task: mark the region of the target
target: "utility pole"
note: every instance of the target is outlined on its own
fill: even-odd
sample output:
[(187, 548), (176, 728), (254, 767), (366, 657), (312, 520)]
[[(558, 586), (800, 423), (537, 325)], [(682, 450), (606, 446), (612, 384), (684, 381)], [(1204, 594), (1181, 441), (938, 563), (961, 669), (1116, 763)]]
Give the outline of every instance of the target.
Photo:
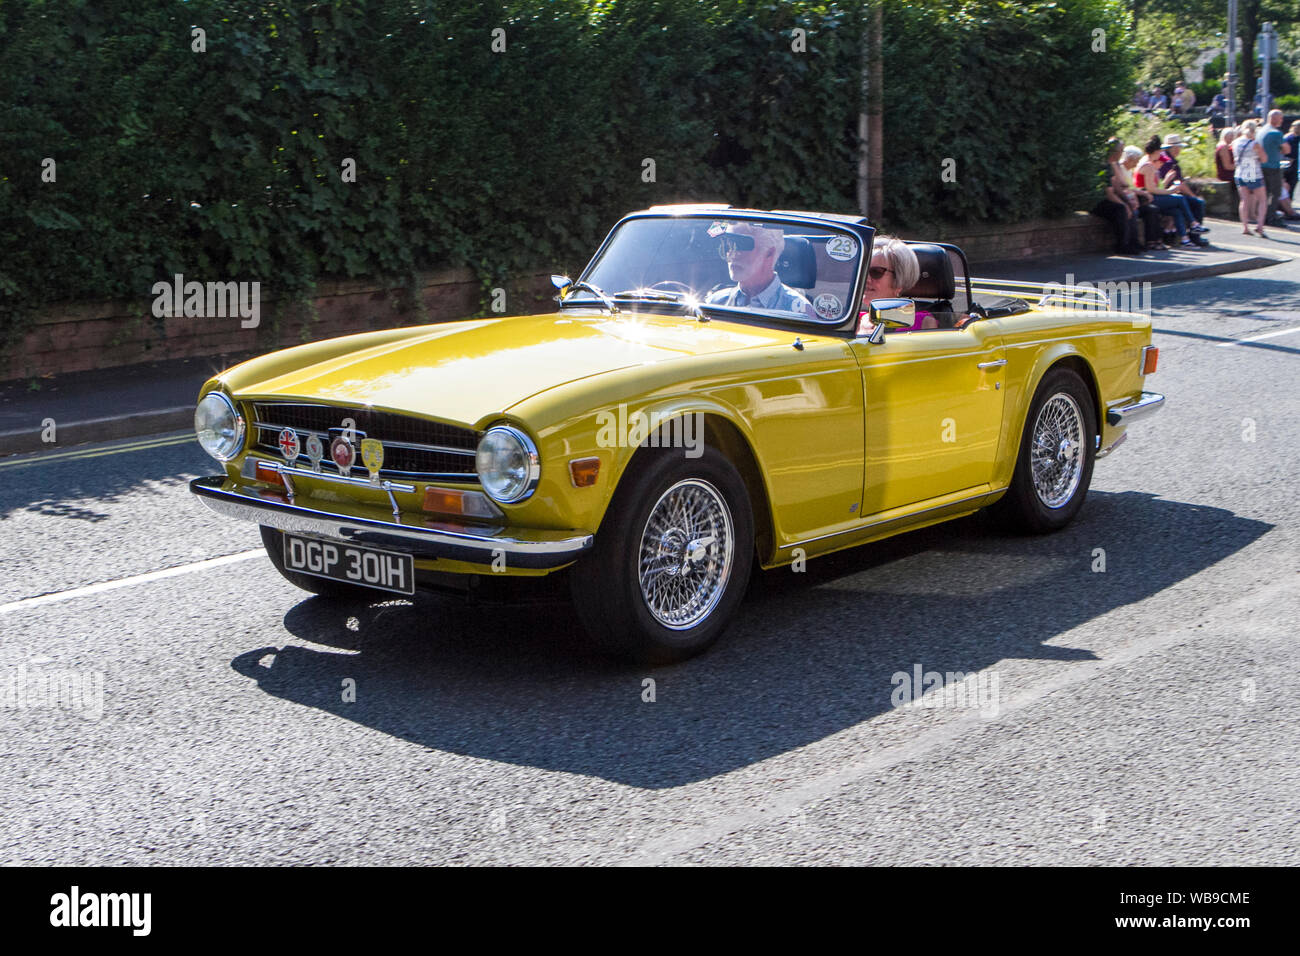
[(1228, 27), (1227, 64), (1228, 70), (1227, 93), (1227, 125), (1235, 128), (1236, 88), (1237, 81), (1236, 74), (1236, 44), (1237, 22), (1237, 0), (1228, 0)]
[(866, 0), (864, 6), (861, 75), (861, 109), (859, 115), (859, 146), (857, 188), (859, 213), (878, 222), (882, 214), (883, 198), (882, 176), (883, 162), (883, 73), (881, 61), (882, 35), (883, 30), (880, 0)]

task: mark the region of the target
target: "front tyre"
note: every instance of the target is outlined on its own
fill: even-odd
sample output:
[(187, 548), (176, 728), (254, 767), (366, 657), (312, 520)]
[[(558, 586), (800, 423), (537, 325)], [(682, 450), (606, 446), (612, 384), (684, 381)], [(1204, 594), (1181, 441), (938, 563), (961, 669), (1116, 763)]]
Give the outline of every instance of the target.
[(1064, 366), (1048, 370), (1035, 394), (1026, 422), (1010, 489), (993, 509), (1010, 527), (1033, 533), (1044, 533), (1059, 530), (1071, 522), (1083, 505), (1092, 475), (1098, 430), (1091, 392), (1076, 371)]
[(589, 634), (603, 649), (638, 662), (661, 664), (684, 660), (704, 651), (717, 640), (743, 596), (753, 562), (753, 519), (748, 491), (736, 468), (717, 450), (706, 446), (698, 459), (686, 458), (682, 449), (645, 449), (639, 452), (615, 494), (590, 554), (569, 571), (576, 612)]

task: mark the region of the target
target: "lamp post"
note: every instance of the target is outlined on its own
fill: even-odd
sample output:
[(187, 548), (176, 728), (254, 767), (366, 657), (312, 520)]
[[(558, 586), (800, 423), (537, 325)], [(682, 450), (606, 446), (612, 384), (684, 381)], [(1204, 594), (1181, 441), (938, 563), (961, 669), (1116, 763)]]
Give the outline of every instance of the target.
[(1236, 88), (1236, 42), (1237, 20), (1237, 0), (1228, 0), (1228, 21), (1227, 56), (1228, 77), (1227, 84), (1227, 125), (1233, 128), (1236, 124), (1235, 118)]
[(1262, 119), (1266, 119), (1271, 106), (1270, 83), (1271, 77), (1270, 73), (1271, 61), (1276, 54), (1276, 37), (1273, 22), (1264, 22), (1259, 38), (1258, 47), (1262, 61), (1262, 84), (1260, 114)]

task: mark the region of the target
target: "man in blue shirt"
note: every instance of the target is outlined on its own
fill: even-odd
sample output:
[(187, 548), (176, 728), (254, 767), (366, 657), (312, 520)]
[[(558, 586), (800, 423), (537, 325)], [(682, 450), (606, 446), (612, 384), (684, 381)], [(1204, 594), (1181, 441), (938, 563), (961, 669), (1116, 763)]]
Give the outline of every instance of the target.
[(1274, 109), (1268, 113), (1267, 122), (1260, 140), (1267, 157), (1261, 164), (1268, 197), (1267, 224), (1281, 226), (1285, 224), (1278, 207), (1282, 189), (1282, 174), (1281, 163), (1283, 155), (1291, 148), (1284, 142), (1284, 135), (1280, 128), (1283, 118), (1283, 111)]
[(736, 286), (719, 290), (708, 296), (707, 304), (754, 308), (790, 313), (803, 317), (815, 317), (811, 304), (802, 294), (781, 282), (774, 266), (785, 246), (784, 234), (780, 228), (768, 228), (756, 223), (739, 222), (728, 225), (725, 232), (718, 236), (721, 255), (727, 263), (729, 274)]

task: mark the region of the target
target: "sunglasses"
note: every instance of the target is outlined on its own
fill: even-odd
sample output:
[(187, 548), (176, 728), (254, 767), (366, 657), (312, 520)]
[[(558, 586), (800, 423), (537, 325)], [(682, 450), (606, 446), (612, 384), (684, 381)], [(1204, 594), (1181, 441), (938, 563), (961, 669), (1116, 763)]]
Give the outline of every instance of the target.
[(880, 280), (887, 274), (892, 272), (895, 270), (881, 266), (871, 266), (868, 271), (870, 278), (874, 280)]
[(719, 254), (721, 258), (727, 259), (738, 252), (752, 250), (755, 246), (753, 237), (741, 234), (727, 234), (719, 239)]

